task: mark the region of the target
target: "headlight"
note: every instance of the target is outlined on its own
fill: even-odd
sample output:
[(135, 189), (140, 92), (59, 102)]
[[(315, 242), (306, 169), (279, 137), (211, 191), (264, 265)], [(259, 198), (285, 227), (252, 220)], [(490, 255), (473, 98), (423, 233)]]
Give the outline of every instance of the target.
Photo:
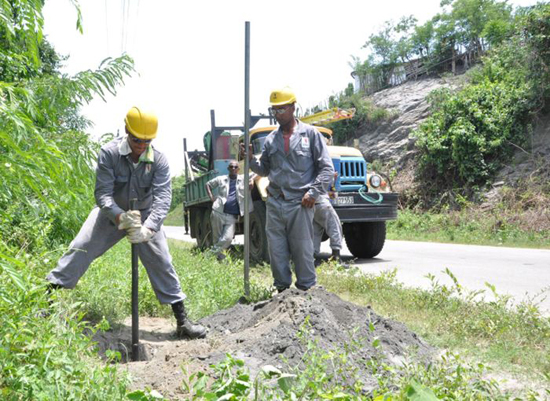
[(369, 180), (370, 184), (371, 187), (376, 188), (380, 187), (381, 186), (382, 180), (380, 176), (375, 174), (376, 175), (372, 175)]

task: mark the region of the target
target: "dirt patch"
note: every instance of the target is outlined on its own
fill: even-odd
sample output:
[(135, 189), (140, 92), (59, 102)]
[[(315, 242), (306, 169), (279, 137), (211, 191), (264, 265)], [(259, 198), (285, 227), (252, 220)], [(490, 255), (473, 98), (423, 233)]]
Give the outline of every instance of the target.
[[(148, 360), (123, 364), (133, 378), (133, 387), (137, 389), (148, 387), (156, 390), (171, 399), (186, 399), (180, 384), (186, 376), (196, 371), (208, 371), (211, 364), (215, 364), (224, 359), (226, 352), (244, 361), (254, 377), (262, 366), (273, 365), (288, 371), (288, 367), (282, 360), (287, 360), (290, 367), (301, 363), (305, 347), (297, 336), (307, 318), (310, 329), (321, 348), (326, 350), (340, 348), (351, 340), (359, 341), (361, 345), (353, 355), (354, 362), (366, 385), (376, 385), (374, 378), (370, 378), (365, 362), (373, 358), (378, 358), (394, 364), (402, 363), (412, 350), (418, 357), (429, 357), (433, 350), (417, 336), (402, 324), (379, 316), (370, 307), (361, 307), (345, 301), (319, 287), (306, 292), (291, 288), (269, 300), (251, 305), (237, 305), (200, 320), (210, 331), (206, 339), (190, 341), (176, 340), (173, 336), (174, 322), (166, 319), (140, 318), (140, 335)], [(126, 349), (131, 337), (130, 319), (117, 330), (95, 335), (102, 353), (107, 349)], [(377, 338), (381, 346), (372, 346)]]

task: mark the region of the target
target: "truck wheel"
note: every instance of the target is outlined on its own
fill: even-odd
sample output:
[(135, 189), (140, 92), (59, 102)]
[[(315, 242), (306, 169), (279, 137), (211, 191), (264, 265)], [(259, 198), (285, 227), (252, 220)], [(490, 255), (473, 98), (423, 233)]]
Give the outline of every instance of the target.
[(202, 227), (201, 229), (202, 220), (202, 216), (203, 214), (201, 209), (197, 208), (194, 208), (190, 210), (191, 216), (191, 236), (197, 240), (197, 247), (200, 243), (199, 238), (201, 237)]
[(346, 242), (348, 248), (353, 255), (358, 258), (372, 258), (378, 255), (381, 251), (384, 245), (386, 236), (386, 226), (385, 222), (358, 222), (354, 223), (343, 223), (343, 232)]
[(213, 244), (212, 234), (211, 215), (211, 210), (207, 209), (202, 213), (201, 224), (201, 232), (200, 243), (199, 247), (202, 249), (206, 249), (210, 248)]
[(250, 256), (252, 261), (256, 263), (269, 262), (269, 255), (266, 232), (265, 230), (266, 220), (266, 205), (261, 199), (253, 202), (254, 209), (250, 216)]

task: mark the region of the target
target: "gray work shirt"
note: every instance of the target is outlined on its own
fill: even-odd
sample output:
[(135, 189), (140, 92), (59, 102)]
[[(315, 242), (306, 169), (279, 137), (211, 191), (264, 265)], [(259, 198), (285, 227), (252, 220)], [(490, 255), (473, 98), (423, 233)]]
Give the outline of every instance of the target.
[(166, 157), (154, 148), (154, 163), (140, 162), (135, 168), (129, 155), (121, 155), (119, 150), (121, 141), (125, 138), (117, 138), (102, 147), (99, 153), (96, 170), (96, 176), (95, 197), (97, 206), (105, 213), (112, 222), (116, 224), (116, 216), (130, 209), (130, 199), (137, 199), (136, 208), (141, 211), (142, 217), (146, 219), (142, 225), (154, 231), (159, 231), (164, 220), (169, 210), (171, 202), (171, 184), (169, 167)]
[(250, 168), (259, 175), (269, 177), (268, 193), (277, 198), (282, 196), (286, 200), (301, 200), (307, 191), (315, 199), (327, 191), (334, 174), (334, 168), (323, 136), (312, 126), (298, 121), (290, 138), (288, 155), (284, 150), (284, 139), (280, 128), (269, 134), (265, 141), (261, 156), (250, 161)]
[[(216, 188), (218, 188), (217, 195), (211, 209), (220, 213), (224, 213), (224, 208), (229, 192), (229, 176), (227, 175), (216, 177), (206, 183), (211, 191)], [(239, 207), (240, 215), (244, 216), (244, 175), (237, 175), (236, 190), (237, 200)], [(249, 197), (249, 212), (252, 212), (253, 208), (253, 203), (251, 197)]]

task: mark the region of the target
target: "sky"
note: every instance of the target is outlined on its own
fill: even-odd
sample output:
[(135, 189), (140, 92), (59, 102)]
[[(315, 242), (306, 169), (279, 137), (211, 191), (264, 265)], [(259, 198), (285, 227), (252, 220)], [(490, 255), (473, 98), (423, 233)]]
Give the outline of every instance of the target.
[[(244, 125), (245, 77), (245, 21), (250, 22), (250, 107), (252, 114), (267, 113), (270, 91), (287, 85), (296, 93), (298, 103), (303, 110), (319, 105), (324, 106), (329, 96), (341, 92), (353, 80), (351, 63), (354, 56), (364, 60), (368, 53), (362, 47), (370, 35), (378, 32), (387, 20), (397, 21), (403, 16), (414, 15), (421, 24), (434, 16), (440, 9), (440, 0), (389, 0), (383, 1), (361, 0), (336, 1), (320, 0), (204, 0), (200, 1), (154, 0), (80, 0), (84, 33), (80, 34), (76, 29), (77, 14), (71, 0), (47, 0), (44, 8), (45, 34), (58, 53), (69, 57), (63, 67), (63, 72), (71, 75), (84, 70), (97, 69), (103, 59), (127, 53), (134, 59), (136, 72), (118, 92), (116, 97), (109, 96), (106, 102), (98, 98), (83, 108), (82, 113), (95, 124), (89, 131), (95, 139), (106, 133), (124, 132), (124, 116), (133, 105), (154, 111), (159, 117), (159, 131), (153, 145), (168, 156), (172, 176), (183, 174), (183, 137), (187, 138), (188, 150), (203, 150), (202, 137), (210, 128), (210, 109), (216, 110), (216, 124), (227, 126)], [(508, 3), (523, 6), (537, 3), (530, 0), (517, 0)]]

